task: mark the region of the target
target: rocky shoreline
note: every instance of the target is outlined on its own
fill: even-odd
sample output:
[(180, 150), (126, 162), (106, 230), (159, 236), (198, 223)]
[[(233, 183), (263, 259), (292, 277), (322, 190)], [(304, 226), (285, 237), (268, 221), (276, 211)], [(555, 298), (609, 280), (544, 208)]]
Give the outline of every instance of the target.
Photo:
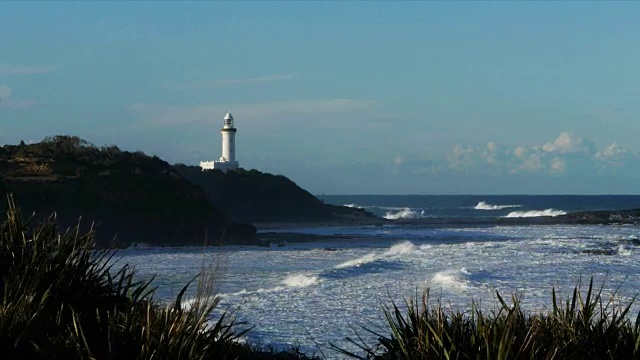
[(499, 226), (554, 225), (640, 225), (640, 209), (630, 209), (628, 210), (604, 210), (575, 212), (557, 216), (524, 217), (518, 218), (431, 218), (390, 220), (382, 218), (370, 218), (347, 221), (341, 221), (285, 223), (255, 223), (258, 240), (263, 244), (277, 244), (308, 242), (327, 240), (347, 240), (361, 237), (357, 235), (342, 235), (338, 234), (324, 235), (308, 233), (304, 230), (322, 228), (335, 228), (359, 226), (413, 225), (417, 224), (436, 227)]
[(463, 218), (435, 218), (413, 219), (401, 219), (393, 221), (394, 224), (413, 224), (417, 223), (434, 225), (453, 226), (457, 225), (466, 226), (511, 225), (613, 225), (640, 224), (640, 209), (628, 209), (626, 210), (603, 210), (574, 212), (556, 216), (519, 217)]

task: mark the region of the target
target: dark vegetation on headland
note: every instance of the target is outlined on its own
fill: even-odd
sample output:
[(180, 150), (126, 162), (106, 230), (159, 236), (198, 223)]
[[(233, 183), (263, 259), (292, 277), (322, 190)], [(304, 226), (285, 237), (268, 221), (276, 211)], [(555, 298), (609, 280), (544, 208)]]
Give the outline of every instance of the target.
[(283, 175), (274, 175), (254, 170), (238, 169), (224, 173), (218, 170), (210, 171), (202, 171), (199, 167), (177, 164), (173, 167), (188, 180), (204, 189), (206, 194), (213, 205), (232, 219), (237, 221), (257, 223), (264, 222), (311, 222), (334, 221), (339, 222), (382, 221), (371, 214), (361, 209), (350, 208), (326, 204), (305, 190)]
[(20, 208), (28, 212), (34, 211), (41, 218), (54, 211), (59, 212), (58, 224), (65, 227), (74, 225), (81, 215), (85, 229), (93, 223), (98, 232), (97, 239), (99, 245), (107, 245), (114, 239), (121, 247), (133, 242), (142, 242), (155, 245), (258, 244), (255, 228), (246, 221), (288, 222), (344, 219), (375, 218), (366, 212), (325, 204), (283, 176), (276, 176), (255, 171), (236, 170), (225, 174), (219, 171), (203, 172), (199, 168), (180, 165), (174, 167), (155, 156), (148, 156), (141, 152), (122, 151), (115, 146), (97, 147), (75, 136), (55, 136), (34, 144), (6, 145), (0, 148), (0, 194), (13, 193)]
[[(114, 254), (111, 250), (94, 251), (93, 232), (83, 233), (76, 227), (59, 234), (52, 216), (39, 225), (27, 224), (10, 199), (6, 219), (0, 226), (0, 354), (6, 359), (309, 359), (295, 349), (286, 351), (264, 350), (238, 341), (250, 330), (250, 324), (237, 323), (234, 309), (215, 311), (220, 304), (215, 292), (216, 271), (204, 270), (195, 280), (198, 290), (193, 298), (187, 300), (188, 283), (169, 304), (157, 302), (149, 280), (138, 280), (131, 268), (110, 261)], [(577, 286), (571, 297), (563, 301), (552, 290), (550, 311), (538, 314), (524, 312), (516, 295), (507, 302), (497, 293), (499, 304), (496, 311), (488, 313), (473, 302), (470, 311), (460, 312), (438, 302), (431, 302), (428, 292), (401, 305), (382, 308), (387, 327), (375, 330), (360, 330), (371, 332), (377, 340), (370, 344), (356, 334), (350, 341), (361, 349), (355, 352), (335, 347), (323, 351), (337, 351), (345, 356), (364, 359), (640, 359), (640, 315), (631, 321), (631, 303), (622, 306), (614, 296), (606, 299), (591, 281), (585, 293)]]
[(252, 226), (232, 223), (210, 203), (201, 188), (187, 181), (167, 163), (157, 157), (150, 157), (141, 152), (122, 151), (115, 146), (97, 147), (74, 136), (56, 136), (35, 144), (6, 145), (0, 148), (0, 194), (13, 193), (20, 208), (27, 212), (35, 211), (38, 216), (46, 216), (56, 210), (59, 214), (58, 223), (64, 227), (74, 225), (82, 215), (85, 228), (94, 223), (94, 227), (99, 230), (97, 240), (103, 246), (114, 239), (122, 246), (132, 242), (146, 242), (158, 245), (201, 245), (207, 242), (214, 244), (221, 241), (255, 242), (255, 230)]

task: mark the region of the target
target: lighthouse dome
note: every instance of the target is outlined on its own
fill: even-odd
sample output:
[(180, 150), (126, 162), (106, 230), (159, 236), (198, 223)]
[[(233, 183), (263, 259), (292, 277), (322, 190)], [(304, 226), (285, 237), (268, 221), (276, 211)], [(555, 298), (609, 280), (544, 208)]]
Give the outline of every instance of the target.
[(229, 111), (225, 116), (224, 119), (225, 120), (233, 120), (233, 117)]

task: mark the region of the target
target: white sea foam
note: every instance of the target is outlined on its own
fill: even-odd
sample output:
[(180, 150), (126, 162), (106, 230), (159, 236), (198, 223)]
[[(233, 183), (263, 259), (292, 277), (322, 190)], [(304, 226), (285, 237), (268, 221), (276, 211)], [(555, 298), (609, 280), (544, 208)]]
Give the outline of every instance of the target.
[(625, 256), (629, 256), (633, 254), (633, 252), (629, 249), (623, 245), (619, 245), (617, 249), (617, 251), (618, 255)]
[(412, 243), (408, 241), (403, 241), (405, 242), (398, 243), (394, 245), (384, 252), (383, 255), (384, 257), (393, 256), (407, 254), (413, 252), (416, 248), (416, 246)]
[(317, 276), (301, 274), (293, 274), (295, 275), (290, 275), (285, 278), (281, 283), (289, 287), (299, 288), (306, 287), (318, 284), (320, 280)]
[(364, 207), (353, 203), (349, 203), (351, 204), (345, 204), (342, 206), (350, 208), (364, 209)]
[(226, 294), (222, 293), (218, 295), (222, 297), (235, 296), (239, 296), (244, 295), (249, 293), (250, 292), (245, 289), (243, 289), (234, 293)]
[[(561, 226), (527, 225), (492, 226), (481, 229), (484, 237), (469, 236), (455, 241), (449, 240), (456, 231), (465, 235), (478, 233), (478, 228), (419, 227), (415, 236), (406, 236), (416, 227), (394, 225), (387, 228), (393, 238), (414, 239), (415, 251), (409, 243), (397, 244), (388, 239), (369, 235), (361, 241), (338, 240), (321, 244), (304, 243), (275, 250), (243, 247), (192, 249), (177, 248), (125, 249), (122, 262), (132, 264), (144, 277), (156, 274), (160, 301), (172, 302), (184, 283), (201, 270), (203, 251), (207, 254), (229, 253), (229, 260), (220, 289), (227, 295), (220, 310), (242, 304), (242, 319), (255, 325), (255, 330), (247, 334), (250, 343), (263, 342), (288, 348), (290, 343), (300, 344), (302, 350), (313, 352), (316, 348), (309, 336), (322, 343), (333, 342), (353, 351), (360, 351), (342, 339), (352, 335), (349, 325), (357, 315), (364, 319), (379, 315), (374, 311), (391, 293), (394, 300), (416, 296), (416, 290), (428, 286), (433, 290), (432, 295), (453, 309), (464, 311), (476, 299), (485, 311), (497, 307), (496, 290), (504, 297), (521, 292), (523, 310), (535, 312), (548, 307), (549, 293), (552, 286), (564, 297), (571, 292), (579, 279), (595, 276), (594, 282), (600, 285), (607, 278), (604, 295), (619, 288), (620, 296), (632, 298), (640, 286), (637, 265), (640, 261), (640, 245), (633, 240), (640, 237), (640, 225), (623, 226), (575, 225), (570, 224)], [(283, 285), (283, 279), (298, 274), (320, 277), (317, 285), (299, 288)], [(343, 269), (335, 269), (335, 265), (344, 261), (359, 258), (361, 263), (373, 258), (374, 263)], [(595, 247), (611, 250), (612, 256), (596, 256), (583, 251)], [(340, 248), (340, 252), (314, 251), (328, 246)], [(337, 355), (328, 355), (327, 359), (338, 359)], [(376, 338), (368, 339), (367, 343), (375, 343)], [(303, 327), (309, 329), (308, 333), (299, 330)], [(298, 282), (306, 283), (301, 277)]]
[[(280, 292), (288, 288), (285, 286), (278, 286), (271, 288), (259, 288), (250, 291), (245, 289), (232, 293), (220, 293), (216, 295), (222, 298), (237, 297), (241, 297), (250, 295), (267, 293), (274, 292)], [(195, 300), (192, 299), (188, 300), (189, 304), (190, 304)], [(183, 305), (184, 308), (184, 302)]]
[(474, 209), (479, 210), (485, 210), (489, 211), (494, 210), (501, 210), (507, 208), (521, 207), (521, 205), (498, 205), (490, 204), (484, 201), (480, 201), (474, 208)]
[(543, 210), (519, 211), (511, 212), (503, 217), (508, 218), (515, 218), (536, 217), (554, 217), (563, 215), (567, 215), (565, 211), (553, 209), (547, 209)]
[(442, 289), (457, 290), (467, 290), (469, 287), (469, 282), (466, 278), (470, 273), (464, 268), (459, 269), (451, 269), (438, 272), (432, 276), (431, 280), (429, 281), (429, 285), (433, 287), (434, 285), (444, 288)]
[(383, 217), (390, 220), (405, 219), (411, 219), (422, 218), (426, 216), (424, 210), (418, 211), (407, 208), (403, 208), (395, 211), (388, 211)]
[(394, 245), (382, 253), (370, 253), (359, 258), (347, 261), (335, 266), (336, 269), (339, 269), (357, 266), (368, 263), (378, 260), (382, 259), (410, 253), (416, 250), (416, 246), (412, 243), (408, 241), (400, 243)]
[(359, 258), (347, 261), (335, 266), (336, 269), (346, 268), (355, 266), (359, 266), (363, 264), (368, 263), (375, 261), (378, 257), (375, 253), (371, 253), (366, 255)]
[[(194, 298), (190, 298), (186, 300), (182, 300), (181, 307), (183, 310), (187, 310), (194, 306), (198, 300), (199, 299)], [(216, 297), (223, 297), (223, 295), (222, 294), (218, 294), (213, 296), (206, 299), (200, 299), (201, 302), (214, 301), (215, 296)]]

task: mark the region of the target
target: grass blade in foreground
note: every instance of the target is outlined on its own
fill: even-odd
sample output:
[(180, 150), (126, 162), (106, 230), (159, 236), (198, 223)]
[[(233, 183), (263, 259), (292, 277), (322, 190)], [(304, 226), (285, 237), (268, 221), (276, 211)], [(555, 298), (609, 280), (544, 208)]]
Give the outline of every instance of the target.
[(566, 299), (565, 306), (560, 306), (554, 288), (552, 292), (552, 312), (526, 315), (517, 296), (512, 296), (511, 304), (507, 303), (498, 292), (497, 297), (500, 305), (497, 311), (485, 314), (474, 301), (470, 312), (464, 313), (444, 308), (441, 303), (431, 304), (428, 289), (423, 295), (406, 301), (406, 311), (401, 310), (395, 302), (389, 307), (382, 307), (387, 329), (386, 335), (366, 329), (364, 330), (378, 338), (377, 343), (367, 346), (357, 334), (359, 342), (347, 339), (364, 351), (362, 355), (332, 346), (340, 353), (346, 356), (362, 359), (634, 359), (640, 358), (640, 313), (633, 322), (628, 315), (635, 298), (625, 306), (615, 301), (615, 291), (606, 301), (602, 296), (602, 288), (595, 290), (592, 278), (584, 296), (579, 283), (574, 289), (572, 297)]

